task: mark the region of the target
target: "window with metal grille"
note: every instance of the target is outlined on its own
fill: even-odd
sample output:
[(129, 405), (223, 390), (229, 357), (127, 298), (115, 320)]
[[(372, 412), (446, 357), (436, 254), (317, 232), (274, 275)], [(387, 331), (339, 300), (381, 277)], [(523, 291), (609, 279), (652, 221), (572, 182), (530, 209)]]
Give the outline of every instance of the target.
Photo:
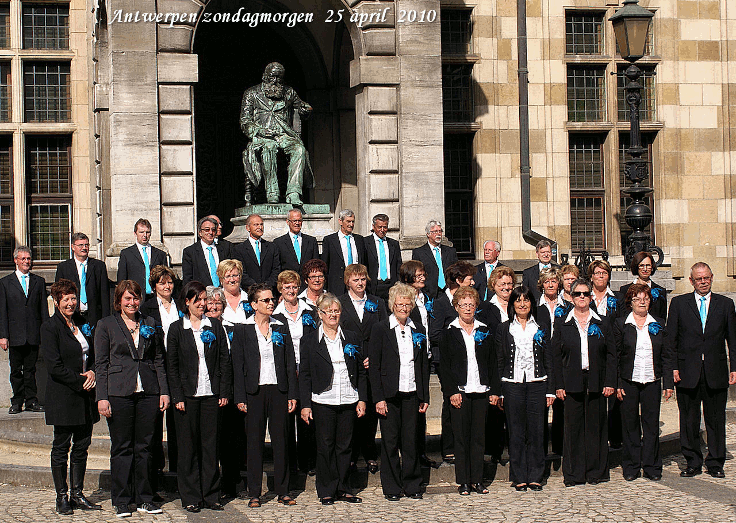
[(584, 247), (592, 250), (601, 251), (606, 248), (605, 229), (605, 165), (604, 150), (605, 134), (583, 133), (576, 134), (570, 133), (569, 140), (570, 205), (571, 209), (571, 242), (573, 252), (578, 252)]
[(458, 9), (441, 9), (441, 48), (443, 54), (471, 54), (472, 50), (471, 11)]
[(600, 12), (567, 11), (566, 16), (566, 54), (603, 54), (603, 29), (604, 13)]
[(9, 203), (2, 203), (0, 206), (0, 263), (8, 264), (12, 263), (12, 255), (14, 247), (13, 226), (13, 206)]
[[(656, 116), (655, 109), (656, 105), (655, 92), (655, 66), (650, 66), (638, 65), (643, 73), (639, 81), (643, 88), (641, 90), (641, 101), (639, 109), (640, 121), (654, 121)], [(626, 101), (626, 92), (625, 87), (629, 80), (623, 74), (628, 65), (620, 65), (618, 69), (617, 81), (618, 117), (618, 121), (629, 121), (630, 117), (629, 105)]]
[(603, 144), (605, 140), (605, 135), (597, 134), (569, 134), (569, 164), (570, 190), (604, 190), (604, 171)]
[(0, 4), (0, 48), (5, 49), (10, 49), (10, 10), (9, 4)]
[(11, 72), (10, 63), (6, 62), (0, 62), (0, 122), (11, 122)]
[[(630, 142), (630, 137), (628, 132), (621, 132), (619, 136), (619, 181), (621, 189), (633, 185), (625, 175), (625, 163), (628, 158), (628, 150)], [(653, 187), (653, 143), (657, 133), (641, 133), (642, 146), (647, 150), (647, 169), (648, 177), (641, 182), (642, 186)], [(627, 207), (633, 203), (632, 198), (625, 196), (621, 192), (620, 201), (619, 226), (620, 226), (622, 246), (625, 248), (628, 244), (628, 238), (633, 231), (625, 221), (624, 214)], [(654, 217), (655, 215), (655, 208), (654, 193), (652, 193), (644, 200), (651, 210)], [(652, 241), (652, 245), (656, 243), (654, 238), (655, 228), (654, 229), (654, 218), (646, 230), (643, 231), (650, 235)]]
[(445, 205), (445, 235), (454, 245), (459, 255), (471, 256), (474, 251), (473, 225), (474, 193), (473, 164), (473, 133), (465, 134), (444, 134), (444, 141)]
[(8, 265), (12, 263), (12, 252), (14, 248), (13, 221), (13, 189), (12, 166), (12, 136), (8, 135), (0, 135), (0, 263)]
[(46, 195), (71, 194), (71, 181), (70, 138), (65, 137), (29, 136), (26, 140), (27, 160), (26, 174), (29, 186), (29, 192), (33, 195)]
[(473, 106), (474, 102), (473, 98), (472, 81), (472, 64), (443, 64), (442, 69), (443, 99), (443, 114), (445, 123), (469, 122), (474, 121)]
[(571, 240), (573, 252), (580, 252), (583, 247), (590, 250), (601, 251), (605, 249), (604, 200), (602, 196), (598, 197), (590, 196), (571, 196), (570, 202), (571, 210)]
[(22, 12), (23, 26), (23, 49), (69, 49), (69, 5), (43, 4), (24, 4)]
[(605, 66), (590, 66), (568, 65), (567, 76), (567, 87), (568, 121), (573, 122), (591, 122), (604, 120), (606, 116)]
[(71, 204), (32, 204), (29, 209), (30, 215), (30, 240), (33, 259), (37, 261), (59, 261), (68, 258), (70, 254), (70, 234)]
[(71, 120), (70, 71), (70, 64), (61, 62), (24, 62), (24, 71), (25, 122), (67, 122)]

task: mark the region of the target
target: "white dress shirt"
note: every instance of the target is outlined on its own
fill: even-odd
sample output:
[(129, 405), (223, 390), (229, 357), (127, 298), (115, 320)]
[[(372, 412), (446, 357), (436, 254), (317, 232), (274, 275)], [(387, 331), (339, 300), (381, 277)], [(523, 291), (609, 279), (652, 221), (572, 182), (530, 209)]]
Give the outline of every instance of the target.
[(653, 364), (653, 349), (648, 327), (650, 323), (655, 323), (654, 318), (648, 313), (643, 328), (639, 328), (635, 321), (633, 312), (627, 316), (625, 323), (633, 325), (636, 329), (637, 337), (633, 370), (632, 377), (632, 381), (639, 383), (649, 383), (655, 381), (655, 376)]
[[(707, 315), (709, 311), (709, 306), (712, 292), (709, 291), (704, 297), (705, 297), (706, 318), (707, 320)], [(693, 292), (696, 305), (696, 309), (698, 312), (698, 316), (700, 310), (701, 298), (702, 296), (695, 292)]]
[(466, 385), (457, 387), (461, 392), (468, 393), (484, 393), (488, 391), (489, 387), (482, 385), (480, 381), (479, 369), (476, 356), (475, 345), (476, 345), (474, 337), (476, 332), (479, 327), (486, 327), (484, 323), (474, 320), (474, 324), (472, 333), (468, 334), (461, 325), (458, 317), (448, 325), (460, 329), (465, 346), (467, 359), (467, 366)]
[(213, 395), (209, 374), (205, 358), (205, 350), (204, 343), (201, 338), (201, 335), (204, 331), (204, 327), (212, 327), (209, 317), (203, 316), (198, 329), (193, 329), (190, 319), (185, 316), (182, 320), (182, 325), (183, 329), (192, 331), (198, 355), (198, 371), (197, 388), (194, 397), (201, 397)]
[(179, 312), (173, 299), (171, 301), (169, 311), (167, 312), (164, 306), (161, 298), (157, 296), (158, 309), (160, 314), (162, 327), (164, 335), (164, 348), (167, 349), (168, 337), (168, 332), (171, 324), (179, 319)]
[(77, 332), (74, 335), (80, 344), (82, 351), (83, 365), (83, 369), (88, 370), (86, 365), (88, 357), (89, 351), (89, 344), (81, 331), (81, 329), (77, 328)]
[[(385, 256), (387, 281), (391, 278), (391, 272), (390, 268), (391, 264), (390, 259), (388, 243), (388, 238), (385, 238), (383, 242)], [(377, 258), (379, 264), (377, 274), (377, 278), (380, 278), (381, 271), (380, 256), (380, 245), (381, 241), (374, 231), (372, 235), (375, 245)]]
[[(262, 238), (256, 239), (249, 235), (248, 240), (252, 247), (257, 260), (260, 266), (262, 260), (262, 253), (263, 247)], [(256, 249), (256, 244), (258, 241), (258, 249)], [(260, 256), (255, 253), (260, 252)]]
[(350, 290), (348, 291), (348, 295), (356, 312), (356, 313), (362, 323), (365, 311), (365, 306), (367, 299), (367, 295), (364, 291), (363, 299), (356, 299)]
[(311, 398), (313, 402), (329, 405), (345, 405), (355, 403), (359, 400), (358, 391), (354, 388), (350, 379), (348, 370), (343, 350), (343, 342), (344, 336), (340, 327), (338, 327), (337, 335), (334, 340), (325, 335), (321, 324), (318, 330), (318, 338), (320, 342), (324, 339), (330, 358), (333, 368), (332, 380), (330, 388), (320, 393), (312, 393)]
[(30, 271), (24, 275), (22, 272), (16, 269), (15, 272), (17, 278), (22, 289), (24, 288), (23, 277), (25, 276), (25, 285), (26, 294), (30, 289)]
[(300, 341), (303, 334), (303, 327), (302, 318), (303, 312), (309, 308), (303, 300), (297, 300), (297, 311), (295, 320), (287, 311), (285, 300), (279, 303), (275, 309), (273, 314), (283, 314), (287, 321), (287, 325), (289, 329), (295, 353), (295, 359), (297, 372), (299, 368), (300, 358)]
[(595, 297), (595, 293), (592, 294), (593, 302), (595, 306), (597, 313), (601, 316), (606, 316), (608, 308), (607, 303), (609, 295), (610, 296), (615, 298), (615, 295), (611, 289), (607, 287), (606, 291), (602, 298), (599, 300)]
[(585, 328), (580, 324), (575, 316), (575, 309), (571, 310), (566, 319), (566, 322), (572, 318), (574, 320), (579, 332), (581, 344), (581, 368), (584, 370), (589, 370), (588, 334), (588, 330), (590, 326), (591, 319), (595, 318), (601, 322), (601, 318), (591, 309), (589, 309)]
[[(73, 258), (75, 262), (78, 274), (79, 281), (81, 287), (82, 281), (82, 277), (83, 271), (87, 273), (87, 277), (89, 276), (88, 271), (88, 258), (83, 261), (79, 261), (75, 256)], [(80, 292), (80, 299), (79, 304), (80, 312), (84, 312), (88, 310), (88, 306), (87, 302), (81, 302), (81, 294)]]
[(354, 235), (350, 234), (348, 238), (341, 231), (337, 232), (344, 260), (345, 266), (349, 265), (347, 246), (347, 242), (350, 241), (353, 263), (359, 263), (357, 247), (355, 242)]
[(555, 313), (558, 306), (564, 306), (564, 301), (561, 294), (558, 294), (556, 300), (552, 306), (547, 301), (543, 293), (540, 297), (538, 304), (538, 311), (540, 307), (545, 307), (549, 314), (551, 319), (550, 330), (550, 340), (552, 336), (554, 331)]
[(552, 262), (550, 261), (549, 263), (545, 264), (544, 264), (541, 262), (538, 263), (540, 273), (546, 267), (552, 268)]
[(490, 303), (496, 306), (496, 308), (500, 311), (501, 317), (501, 322), (504, 322), (509, 320), (508, 315), (507, 308), (503, 307), (500, 303), (496, 294), (493, 294), (495, 295), (491, 298)]
[(402, 332), (399, 322), (393, 313), (389, 318), (389, 327), (394, 330), (398, 345), (400, 361), (398, 392), (413, 392), (417, 390), (414, 362), (414, 350), (411, 330), (414, 326), (412, 320), (408, 318)]
[(244, 324), (249, 325), (254, 325), (257, 339), (260, 356), (260, 364), (259, 385), (278, 385), (276, 374), (274, 350), (272, 339), (273, 325), (284, 325), (280, 322), (272, 317), (270, 319), (268, 334), (264, 337), (255, 321), (255, 314), (245, 320)]
[(534, 337), (541, 328), (532, 315), (528, 320), (525, 327), (523, 327), (517, 316), (510, 324), (509, 331), (514, 340), (515, 350), (513, 376), (511, 379), (503, 376), (502, 381), (517, 383), (545, 381), (548, 376), (535, 377), (534, 344)]
[[(299, 299), (304, 301), (309, 305), (312, 307), (316, 307), (316, 303), (309, 298), (308, 295), (308, 289), (304, 289), (298, 296)], [(323, 289), (323, 294), (327, 291)]]
[[(138, 393), (144, 391), (141, 380), (139, 370), (136, 373), (136, 388), (135, 392)], [(138, 349), (140, 338), (140, 332), (138, 329), (138, 336), (133, 333), (131, 334), (135, 348)]]
[(205, 261), (208, 268), (210, 268), (209, 250), (208, 250), (210, 246), (212, 249), (212, 254), (214, 258), (215, 262), (215, 268), (214, 266), (215, 272), (220, 261), (219, 259), (219, 255), (217, 251), (217, 246), (214, 242), (210, 245), (206, 244), (207, 243), (200, 239), (200, 244), (202, 249)]
[(242, 290), (240, 292), (240, 297), (237, 305), (235, 309), (231, 307), (226, 298), (225, 302), (226, 302), (221, 319), (224, 326), (233, 326), (236, 324), (244, 324), (247, 318), (244, 310), (243, 309), (243, 303), (248, 303), (248, 294)]
[(420, 314), (422, 325), (424, 328), (424, 333), (429, 332), (428, 323), (428, 313), (425, 306), (425, 297), (424, 293), (419, 290), (417, 292), (416, 302), (415, 302)]
[(151, 260), (151, 255), (152, 253), (150, 244), (143, 245), (137, 242), (136, 241), (136, 245), (138, 249), (141, 256), (141, 258), (145, 260), (144, 251), (148, 257), (149, 262), (149, 266), (150, 266)]

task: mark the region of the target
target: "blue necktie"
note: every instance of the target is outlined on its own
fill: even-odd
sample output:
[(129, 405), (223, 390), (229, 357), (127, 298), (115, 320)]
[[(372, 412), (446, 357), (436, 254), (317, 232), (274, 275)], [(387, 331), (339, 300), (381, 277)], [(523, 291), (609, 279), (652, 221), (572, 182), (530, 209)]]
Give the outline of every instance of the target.
[(260, 244), (260, 240), (255, 240), (255, 251), (257, 259), (257, 261), (260, 266), (261, 263), (261, 255)]
[(706, 298), (704, 297), (700, 297), (700, 304), (699, 311), (703, 332), (704, 332), (706, 324), (707, 313), (706, 306)]
[(349, 235), (345, 235), (346, 242), (347, 244), (348, 264), (349, 265), (353, 264), (353, 256), (351, 244), (350, 240), (351, 236)]
[(294, 237), (294, 241), (293, 243), (298, 263), (301, 263), (301, 252), (298, 235)]
[(217, 275), (217, 268), (215, 259), (213, 253), (213, 246), (208, 246), (208, 257), (209, 261), (210, 273), (212, 284), (216, 287), (220, 286), (219, 278)]
[(551, 268), (551, 264), (543, 264), (542, 267), (542, 269), (549, 269)]
[(435, 252), (435, 260), (438, 266), (439, 270), (438, 285), (439, 289), (444, 289), (446, 285), (440, 251), (439, 247), (434, 247), (433, 249)]
[(150, 264), (149, 257), (147, 251), (147, 247), (144, 246), (142, 249), (143, 253), (143, 257), (145, 269), (145, 278), (146, 294), (152, 294), (152, 291), (149, 280), (150, 274)]
[(380, 268), (379, 275), (379, 279), (384, 281), (388, 279), (387, 270), (387, 263), (384, 245), (385, 241), (385, 238), (379, 238), (379, 264)]
[(86, 284), (87, 278), (86, 263), (82, 263), (82, 272), (80, 282), (80, 302), (86, 304), (87, 302), (87, 297)]
[(22, 275), (21, 278), (22, 286), (25, 296), (28, 297), (28, 285), (27, 280), (28, 276), (26, 275)]

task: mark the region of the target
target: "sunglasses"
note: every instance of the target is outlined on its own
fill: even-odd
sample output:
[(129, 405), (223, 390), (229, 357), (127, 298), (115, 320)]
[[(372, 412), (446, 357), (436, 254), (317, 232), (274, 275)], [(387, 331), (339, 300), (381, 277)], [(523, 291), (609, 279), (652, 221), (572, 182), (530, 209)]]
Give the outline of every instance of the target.
[(575, 292), (571, 292), (571, 296), (575, 298), (576, 297), (589, 297), (590, 295), (591, 294), (587, 291), (577, 291)]
[(267, 298), (259, 299), (256, 301), (266, 303), (270, 302), (276, 304), (278, 301), (278, 299), (274, 297), (270, 298)]

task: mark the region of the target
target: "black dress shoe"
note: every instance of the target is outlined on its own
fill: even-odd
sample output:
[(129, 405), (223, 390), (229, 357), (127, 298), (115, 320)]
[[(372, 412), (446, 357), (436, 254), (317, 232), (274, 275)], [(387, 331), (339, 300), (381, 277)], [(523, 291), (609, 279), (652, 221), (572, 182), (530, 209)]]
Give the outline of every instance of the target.
[(576, 486), (576, 483), (573, 481), (566, 481), (568, 480), (564, 481), (564, 486), (567, 487), (572, 487)]
[(41, 412), (45, 412), (45, 410), (43, 406), (37, 403), (35, 403), (30, 405), (26, 405), (25, 411), (26, 410), (27, 411), (40, 413)]
[(222, 511), (224, 510), (224, 506), (218, 502), (213, 502), (215, 503), (209, 503), (204, 505), (204, 508), (215, 511)]
[(653, 481), (657, 481), (661, 480), (662, 476), (661, 473), (650, 474), (644, 471), (643, 475), (645, 478)]
[(527, 485), (515, 485), (515, 490), (518, 491), (522, 492), (527, 491)]
[(540, 484), (529, 484), (529, 489), (533, 491), (541, 491), (543, 490), (543, 486)]
[(192, 513), (199, 513), (201, 509), (200, 508), (198, 505), (187, 505), (185, 508), (186, 511)]
[(681, 471), (680, 476), (683, 477), (693, 477), (702, 473), (702, 469), (700, 468), (695, 468), (687, 466), (684, 470)]
[(633, 474), (630, 473), (626, 474), (623, 476), (626, 481), (632, 481), (640, 477), (641, 477), (641, 472), (639, 471)]
[(333, 505), (335, 501), (335, 499), (331, 497), (323, 497), (325, 498), (321, 498), (321, 504), (324, 505)]
[(476, 483), (472, 485), (472, 490), (477, 493), (480, 494), (488, 494), (489, 490), (481, 483)]
[(423, 499), (423, 495), (421, 492), (417, 492), (407, 496), (411, 499), (413, 499), (418, 500)]
[(308, 470), (307, 473), (308, 476), (312, 477), (316, 475), (316, 469), (314, 468), (312, 468)]
[(443, 461), (446, 463), (450, 464), (454, 464), (455, 462), (455, 456), (453, 455), (446, 455), (448, 456), (443, 456)]
[(469, 495), (471, 491), (471, 488), (469, 484), (460, 484), (458, 487), (458, 491), (460, 495)]
[(376, 474), (378, 472), (379, 468), (377, 462), (373, 460), (369, 460), (367, 466), (368, 472), (372, 474)]
[(708, 467), (707, 473), (711, 476), (715, 478), (725, 478), (725, 474), (723, 469), (719, 467)]
[(435, 469), (439, 467), (439, 464), (430, 458), (425, 454), (424, 454), (420, 456), (419, 460), (421, 465), (426, 467), (435, 468)]
[(341, 501), (349, 503), (362, 503), (362, 498), (352, 495), (345, 493), (343, 493), (336, 498), (340, 501)]
[(392, 501), (399, 501), (401, 496), (396, 494), (386, 494), (385, 497), (387, 500)]
[(11, 414), (18, 414), (22, 412), (22, 407), (18, 405), (13, 405), (9, 408), (8, 413)]

